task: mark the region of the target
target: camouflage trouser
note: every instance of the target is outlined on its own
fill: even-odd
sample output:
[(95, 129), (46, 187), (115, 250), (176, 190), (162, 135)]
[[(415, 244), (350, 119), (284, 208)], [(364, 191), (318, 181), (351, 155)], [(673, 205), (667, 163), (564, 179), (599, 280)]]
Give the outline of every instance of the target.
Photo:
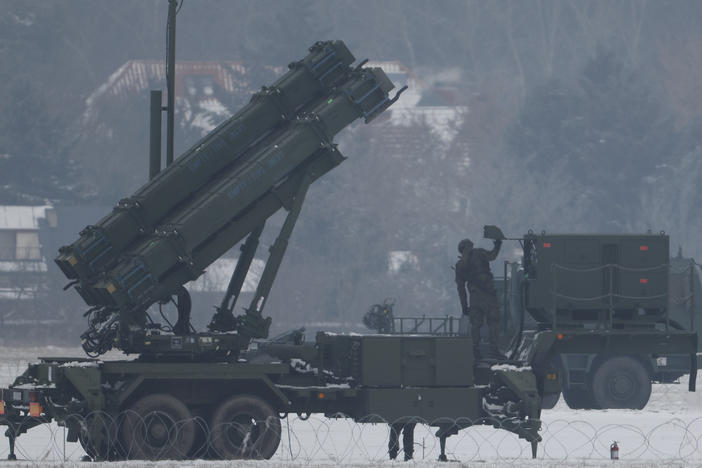
[(470, 299), (469, 316), (471, 324), (471, 334), (475, 348), (480, 342), (480, 331), (483, 324), (487, 321), (490, 345), (495, 347), (498, 345), (499, 323), (499, 308), (495, 289), (486, 291), (480, 290), (470, 290)]
[(413, 458), (414, 442), (414, 429), (417, 423), (394, 423), (390, 425), (390, 432), (388, 448), (390, 459), (395, 459), (399, 451), (399, 435), (401, 431), (403, 434), (403, 448), (406, 460)]

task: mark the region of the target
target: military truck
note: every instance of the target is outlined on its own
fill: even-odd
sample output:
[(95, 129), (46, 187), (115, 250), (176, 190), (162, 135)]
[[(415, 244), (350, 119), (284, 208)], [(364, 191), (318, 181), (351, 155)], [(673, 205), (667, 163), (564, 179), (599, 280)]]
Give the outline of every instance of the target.
[[(513, 432), (531, 443), (534, 457), (540, 429), (540, 395), (535, 374), (520, 361), (493, 362), (473, 360), (471, 340), (467, 337), (385, 336), (357, 336), (320, 333), (313, 344), (304, 343), (302, 331), (267, 341), (270, 319), (263, 316), (264, 307), (309, 185), (345, 160), (333, 142), (334, 135), (361, 116), (368, 123), (397, 100), (404, 87), (392, 99), (387, 95), (394, 86), (380, 68), (351, 67), (354, 57), (341, 40), (313, 44), (305, 58), (290, 65), (290, 70), (271, 86), (262, 88), (241, 111), (220, 125), (101, 220), (83, 230), (77, 240), (61, 249), (56, 261), (88, 306), (88, 328), (81, 337), (83, 349), (94, 359), (41, 358), (1, 392), (0, 423), (6, 425), (12, 459), (16, 436), (50, 420), (68, 428), (68, 441), (79, 441), (91, 459), (271, 458), (280, 444), (280, 419), (289, 414), (346, 417), (362, 422), (420, 421), (439, 428), (443, 458), (446, 437), (470, 425), (488, 425)], [(184, 284), (197, 278), (213, 261), (240, 242), (241, 252), (227, 291), (206, 332), (194, 331), (190, 322), (191, 302)], [(242, 315), (234, 316), (234, 309), (267, 219), (282, 209), (288, 214), (272, 247), (252, 302)], [(138, 357), (133, 360), (105, 361), (95, 359), (113, 347)], [(157, 316), (170, 303), (178, 310), (175, 323)]]
[[(524, 252), (519, 262), (505, 262), (503, 276), (494, 278), (501, 308), (501, 343), (510, 358), (529, 363), (537, 375), (544, 409), (551, 409), (563, 394), (568, 407), (576, 409), (644, 408), (650, 398), (652, 382), (672, 382), (685, 374), (690, 374), (689, 389), (695, 390), (699, 337), (695, 330), (695, 298), (701, 292), (699, 278), (694, 261), (683, 257), (669, 258), (669, 237), (664, 233), (620, 235), (586, 234), (553, 234), (529, 232), (518, 240)], [(385, 333), (454, 336), (467, 333), (467, 318), (447, 317), (394, 317), (391, 303), (373, 306), (364, 320), (372, 329), (381, 324)]]
[[(692, 295), (681, 296), (671, 289), (682, 281), (692, 286), (696, 277), (695, 264), (676, 261), (676, 270), (672, 270), (669, 252), (669, 237), (662, 232), (630, 235), (539, 234), (529, 233), (523, 237), (524, 254), (521, 264), (505, 264), (506, 278), (502, 301), (516, 331), (515, 342), (521, 342), (516, 353), (527, 353), (530, 348), (549, 349), (540, 359), (552, 360), (552, 366), (560, 371), (564, 399), (570, 408), (644, 408), (650, 396), (652, 382), (670, 382), (685, 374), (690, 373), (690, 390), (694, 389), (697, 365), (696, 360), (698, 337), (694, 329), (694, 299)], [(559, 391), (545, 395), (544, 407), (556, 404)], [(677, 306), (673, 317), (672, 304)], [(526, 313), (532, 320), (528, 324)]]

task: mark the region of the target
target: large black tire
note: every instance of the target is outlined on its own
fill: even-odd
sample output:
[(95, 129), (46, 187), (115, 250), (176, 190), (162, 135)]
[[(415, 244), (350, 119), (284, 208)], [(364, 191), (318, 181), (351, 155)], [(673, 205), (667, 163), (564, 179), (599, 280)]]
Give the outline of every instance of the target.
[(615, 408), (644, 409), (650, 397), (652, 386), (649, 374), (641, 362), (634, 358), (626, 356), (620, 356), (608, 359), (599, 366), (593, 376), (592, 381), (593, 397), (600, 408)]
[(546, 410), (554, 408), (557, 403), (560, 399), (560, 392), (553, 392), (551, 393), (545, 393), (542, 398), (541, 408)]
[(195, 424), (190, 411), (177, 397), (163, 393), (145, 396), (132, 405), (125, 413), (120, 432), (124, 450), (127, 459), (146, 459), (150, 460), (171, 459), (182, 459), (186, 457), (191, 449), (195, 438)]
[(251, 395), (239, 395), (231, 398), (220, 405), (213, 414), (210, 426), (211, 446), (216, 457), (223, 459), (270, 459), (274, 454), (279, 446), (281, 435), (281, 425), (279, 419), (271, 406), (259, 397)]
[(569, 408), (574, 409), (593, 409), (598, 407), (591, 393), (586, 388), (568, 388), (564, 386), (562, 392), (564, 400)]
[(78, 439), (82, 447), (90, 459), (94, 461), (112, 461), (121, 459), (120, 448), (118, 437), (117, 423), (108, 413), (96, 412), (88, 415), (81, 423)]

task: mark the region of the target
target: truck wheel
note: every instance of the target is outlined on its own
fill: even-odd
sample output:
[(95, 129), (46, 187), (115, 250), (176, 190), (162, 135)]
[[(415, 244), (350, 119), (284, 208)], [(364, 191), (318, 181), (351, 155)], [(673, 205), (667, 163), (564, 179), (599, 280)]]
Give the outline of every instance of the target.
[(570, 409), (591, 409), (596, 408), (596, 404), (590, 392), (584, 388), (566, 388), (564, 385), (562, 392), (564, 400)]
[(649, 400), (652, 386), (649, 374), (641, 363), (636, 359), (625, 356), (611, 358), (601, 364), (594, 374), (592, 383), (594, 399), (601, 408), (616, 408), (643, 409)]
[(113, 418), (105, 413), (96, 412), (88, 415), (84, 420), (78, 435), (78, 439), (82, 447), (91, 460), (96, 461), (112, 461), (120, 459), (117, 424)]
[(545, 393), (542, 398), (541, 407), (543, 409), (552, 409), (557, 403), (560, 399), (560, 392), (552, 392), (550, 393)]
[(186, 457), (192, 446), (195, 438), (195, 426), (190, 410), (178, 399), (168, 393), (148, 395), (137, 401), (126, 411), (121, 430), (121, 434), (127, 459), (147, 459), (151, 460), (166, 459), (181, 459)]
[(273, 409), (269, 404), (260, 398), (252, 395), (239, 395), (231, 398), (220, 405), (215, 411), (213, 415), (210, 428), (211, 444), (217, 456), (223, 459), (270, 459), (276, 451), (280, 442), (281, 430), (280, 421)]

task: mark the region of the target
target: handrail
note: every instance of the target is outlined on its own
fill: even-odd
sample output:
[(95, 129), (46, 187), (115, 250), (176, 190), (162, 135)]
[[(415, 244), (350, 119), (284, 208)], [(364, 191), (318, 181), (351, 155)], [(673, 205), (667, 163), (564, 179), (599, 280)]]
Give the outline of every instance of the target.
[[(393, 328), (390, 334), (394, 334), (403, 335), (407, 334), (426, 335), (431, 335), (454, 336), (458, 335), (458, 328), (453, 324), (461, 319), (448, 315), (444, 317), (429, 317), (425, 316), (417, 317), (393, 317)], [(406, 329), (405, 324), (408, 322), (413, 325)]]

